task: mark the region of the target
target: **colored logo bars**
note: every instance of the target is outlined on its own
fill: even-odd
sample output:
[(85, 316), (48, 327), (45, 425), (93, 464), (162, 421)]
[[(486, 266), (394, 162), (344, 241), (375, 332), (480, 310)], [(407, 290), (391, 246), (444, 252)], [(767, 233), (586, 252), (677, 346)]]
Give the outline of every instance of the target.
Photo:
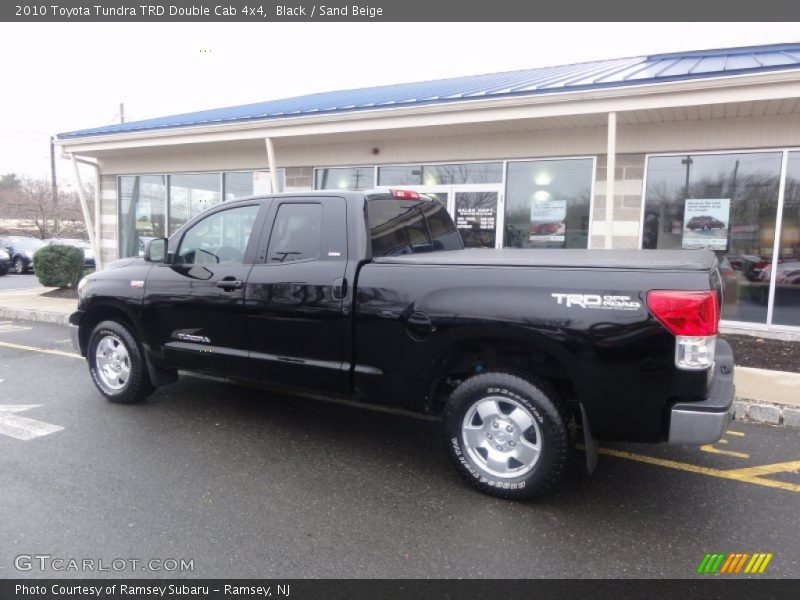
[(763, 574), (767, 566), (773, 557), (773, 553), (756, 553), (752, 554), (746, 553), (706, 553), (703, 559), (696, 570), (697, 574), (737, 574), (741, 573), (746, 574)]

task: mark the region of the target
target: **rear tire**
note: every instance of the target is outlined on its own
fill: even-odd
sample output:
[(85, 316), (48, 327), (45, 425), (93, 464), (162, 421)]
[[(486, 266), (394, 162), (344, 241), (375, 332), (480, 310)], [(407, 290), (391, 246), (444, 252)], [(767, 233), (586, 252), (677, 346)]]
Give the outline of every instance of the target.
[(506, 373), (488, 372), (471, 378), (463, 382), (455, 389), (445, 405), (444, 426), (448, 453), (456, 469), (465, 480), (483, 493), (507, 499), (521, 499), (543, 494), (551, 490), (561, 477), (569, 461), (570, 451), (570, 433), (568, 416), (554, 391), (544, 382)]
[(0, 276), (5, 276), (8, 272), (8, 266), (4, 263), (0, 263)]
[(92, 378), (97, 388), (104, 397), (112, 402), (125, 404), (139, 402), (143, 400), (155, 390), (150, 381), (142, 350), (134, 336), (126, 326), (119, 322), (108, 320), (98, 324), (91, 333), (87, 350), (87, 359)]

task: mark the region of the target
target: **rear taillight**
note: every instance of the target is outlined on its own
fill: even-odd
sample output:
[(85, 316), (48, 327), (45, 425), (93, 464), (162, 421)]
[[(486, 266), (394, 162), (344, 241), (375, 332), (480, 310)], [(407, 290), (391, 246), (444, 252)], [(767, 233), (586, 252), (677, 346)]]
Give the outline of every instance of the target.
[(392, 189), (391, 192), (392, 196), (397, 199), (410, 199), (419, 200), (421, 195), (418, 192), (409, 190), (402, 190)]
[(714, 361), (715, 345), (720, 315), (719, 298), (716, 291), (691, 291), (655, 290), (647, 293), (647, 306), (653, 316), (661, 322), (676, 338), (676, 346), (675, 363), (678, 368), (690, 370), (701, 370), (711, 367)]

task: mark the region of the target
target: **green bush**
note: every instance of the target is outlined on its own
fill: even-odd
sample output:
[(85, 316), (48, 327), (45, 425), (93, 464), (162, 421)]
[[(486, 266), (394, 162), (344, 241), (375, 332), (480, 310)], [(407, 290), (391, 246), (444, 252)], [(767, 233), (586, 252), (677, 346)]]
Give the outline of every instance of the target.
[(33, 258), (33, 264), (36, 275), (39, 281), (43, 286), (65, 288), (74, 287), (83, 275), (84, 253), (82, 249), (66, 245), (48, 245), (37, 250)]

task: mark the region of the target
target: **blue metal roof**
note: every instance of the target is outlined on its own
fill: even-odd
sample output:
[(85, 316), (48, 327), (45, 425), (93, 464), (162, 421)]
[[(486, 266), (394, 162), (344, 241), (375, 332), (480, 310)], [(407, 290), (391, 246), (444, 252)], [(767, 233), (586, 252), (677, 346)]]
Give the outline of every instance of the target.
[(98, 135), (283, 118), (288, 117), (455, 102), (484, 98), (498, 98), (638, 85), (713, 77), (747, 74), (800, 68), (800, 43), (696, 51), (607, 60), (446, 79), (322, 93), (117, 124), (58, 134), (59, 140)]

